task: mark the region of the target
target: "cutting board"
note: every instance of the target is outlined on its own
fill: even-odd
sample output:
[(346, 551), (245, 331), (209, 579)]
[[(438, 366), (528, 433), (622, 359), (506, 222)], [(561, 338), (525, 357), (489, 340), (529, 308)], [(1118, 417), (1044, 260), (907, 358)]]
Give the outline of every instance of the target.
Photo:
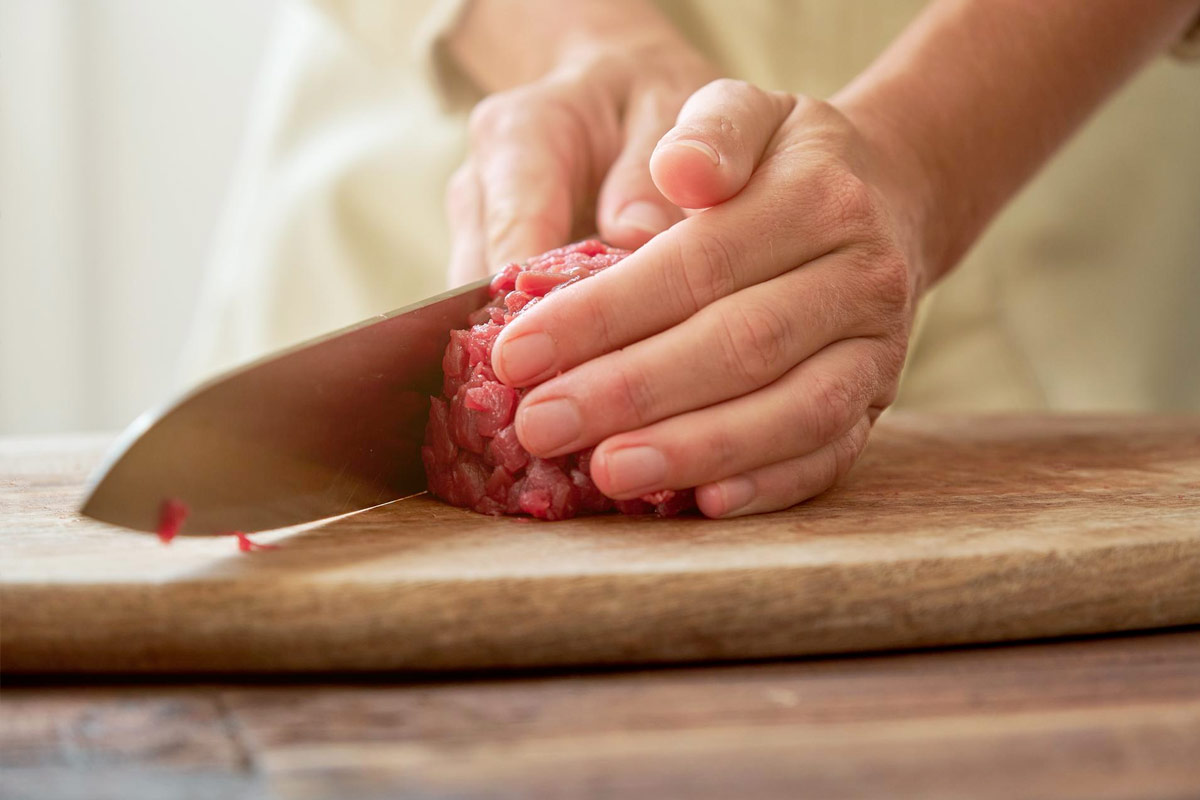
[(1200, 623), (1200, 417), (1024, 416), (947, 417), (894, 414), (881, 419), (865, 456), (841, 487), (785, 512), (725, 521), (608, 516), (553, 523), (483, 517), (420, 496), (304, 529), (258, 535), (279, 549), (241, 554), (231, 538), (180, 538), (167, 548), (154, 538), (82, 519), (73, 512), (87, 471), (97, 463), (106, 440), (82, 437), (4, 440), (0, 447), (0, 662), (5, 672), (435, 670), (738, 659), (968, 643)]

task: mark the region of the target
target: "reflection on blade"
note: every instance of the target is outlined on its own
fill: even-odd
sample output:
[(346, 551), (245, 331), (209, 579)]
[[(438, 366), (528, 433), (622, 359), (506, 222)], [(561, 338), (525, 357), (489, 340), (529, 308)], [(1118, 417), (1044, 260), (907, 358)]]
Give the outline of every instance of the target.
[(163, 411), (144, 415), (125, 432), (97, 476), (81, 512), (95, 519), (144, 531), (154, 531), (162, 502), (169, 497), (183, 501), (191, 511), (181, 533), (251, 532), (297, 524), (366, 508), (425, 490), (425, 479), (420, 454), (430, 395), (439, 391), (442, 357), (450, 330), (463, 326), (469, 313), (488, 301), (486, 279), (433, 299), (339, 331), (263, 359), (200, 386)]

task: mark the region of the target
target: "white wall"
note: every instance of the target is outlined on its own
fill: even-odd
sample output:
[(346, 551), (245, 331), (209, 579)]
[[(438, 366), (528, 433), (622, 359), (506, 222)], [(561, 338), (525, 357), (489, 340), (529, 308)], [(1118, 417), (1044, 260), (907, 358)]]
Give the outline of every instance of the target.
[(265, 48), (275, 0), (0, 0), (0, 433), (119, 428), (171, 390), (177, 355), (191, 319), (196, 289), (237, 150), (261, 53)]

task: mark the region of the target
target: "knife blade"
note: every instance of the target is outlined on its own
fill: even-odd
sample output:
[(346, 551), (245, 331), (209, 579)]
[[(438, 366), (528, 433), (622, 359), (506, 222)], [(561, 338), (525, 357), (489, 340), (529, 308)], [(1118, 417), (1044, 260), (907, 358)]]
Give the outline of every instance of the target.
[(442, 356), (452, 329), (464, 327), (469, 314), (489, 300), (487, 278), (474, 283), (280, 351), (208, 381), (162, 408), (142, 415), (124, 431), (92, 479), (81, 513), (98, 520), (146, 532), (155, 531), (163, 501), (181, 500), (190, 511), (181, 533), (253, 532), (309, 522), (367, 508), (424, 491), (425, 477), (420, 455), (430, 395), (440, 392)]

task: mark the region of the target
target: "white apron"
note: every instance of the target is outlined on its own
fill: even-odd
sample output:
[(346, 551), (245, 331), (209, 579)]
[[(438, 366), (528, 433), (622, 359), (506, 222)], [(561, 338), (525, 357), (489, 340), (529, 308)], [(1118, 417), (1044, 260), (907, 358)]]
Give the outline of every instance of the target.
[[(284, 8), (258, 86), (247, 140), (214, 250), (197, 324), (183, 365), (190, 381), (268, 351), (442, 291), (449, 244), (443, 206), (445, 181), (463, 157), (465, 115), (478, 95), (445, 58), (438, 41), (455, 22), (461, 3), (296, 0)], [(1194, 68), (1163, 56), (1123, 89), (1004, 211), (956, 271), (925, 300), (916, 330), (897, 406), (932, 409), (1011, 409), (1200, 410), (1200, 76)], [(659, 3), (694, 43), (734, 76), (774, 89), (829, 96), (867, 65), (924, 5), (917, 0), (682, 0)]]

